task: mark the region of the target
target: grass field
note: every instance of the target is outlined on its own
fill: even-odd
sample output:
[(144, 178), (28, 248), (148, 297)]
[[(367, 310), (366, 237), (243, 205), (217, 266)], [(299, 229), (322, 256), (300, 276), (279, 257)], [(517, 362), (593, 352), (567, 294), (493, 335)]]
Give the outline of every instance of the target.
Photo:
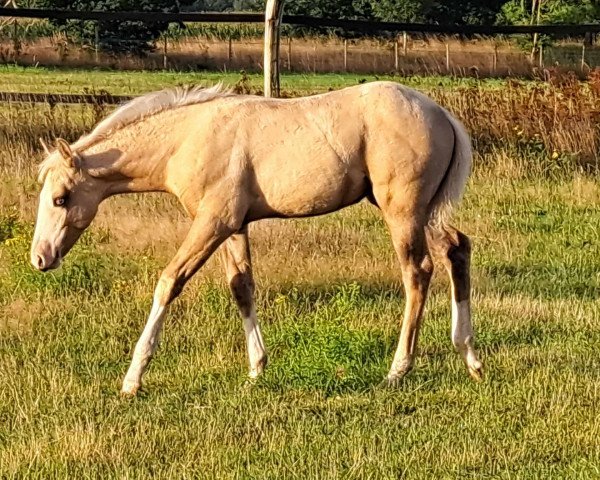
[[(593, 115), (600, 103), (592, 85), (551, 87), (536, 85), (467, 84), (432, 78), (414, 85), (429, 91), (466, 121), (477, 145), (476, 167), (455, 223), (473, 238), (474, 319), (478, 346), (487, 368), (484, 382), (472, 383), (449, 341), (450, 311), (447, 279), (436, 273), (420, 341), (420, 355), (414, 370), (397, 390), (377, 387), (390, 365), (398, 334), (403, 298), (398, 268), (384, 224), (372, 206), (363, 203), (333, 215), (308, 220), (260, 222), (251, 226), (259, 314), (271, 360), (265, 375), (252, 388), (245, 385), (246, 364), (243, 331), (218, 261), (212, 259), (173, 306), (160, 349), (146, 376), (145, 389), (134, 400), (119, 397), (119, 387), (151, 303), (154, 283), (189, 225), (180, 210), (169, 198), (153, 195), (109, 199), (93, 226), (55, 274), (36, 274), (27, 263), (38, 187), (34, 179), (38, 135), (75, 137), (90, 127), (99, 112), (68, 107), (0, 107), (0, 478), (600, 478), (600, 185), (593, 151), (598, 134)], [(15, 90), (80, 91), (87, 83), (118, 93), (133, 93), (191, 80), (184, 76), (146, 73), (113, 74), (9, 68), (1, 74)], [(358, 82), (362, 76), (286, 76), (283, 86), (291, 92), (320, 91)], [(542, 120), (555, 109), (554, 123)]]
[[(3, 64), (0, 68), (0, 74), (3, 82), (1, 90), (12, 92), (77, 93), (108, 91), (113, 94), (137, 94), (177, 85), (196, 84), (204, 84), (211, 85), (217, 82), (222, 82), (226, 85), (233, 86), (244, 81), (250, 89), (262, 89), (263, 79), (262, 74), (233, 72), (154, 72), (147, 71), (131, 72), (98, 69), (94, 70), (79, 69), (29, 68)], [(479, 81), (474, 78), (451, 79), (450, 77), (434, 76), (427, 77), (419, 76), (402, 77), (390, 75), (330, 74), (297, 74), (283, 73), (281, 79), (281, 86), (284, 92), (290, 94), (304, 94), (321, 92), (367, 81), (382, 80), (396, 80), (411, 86), (427, 89), (439, 86), (449, 86), (453, 87), (483, 85), (487, 87), (503, 87), (507, 81), (502, 79), (488, 79)]]

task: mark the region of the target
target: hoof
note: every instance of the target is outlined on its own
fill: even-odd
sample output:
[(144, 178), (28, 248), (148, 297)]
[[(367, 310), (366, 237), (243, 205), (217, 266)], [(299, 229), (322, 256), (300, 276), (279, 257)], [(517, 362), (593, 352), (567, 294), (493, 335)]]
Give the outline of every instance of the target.
[(483, 380), (483, 363), (479, 360), (473, 345), (473, 337), (469, 336), (462, 342), (455, 342), (455, 347), (461, 356), (471, 378), (478, 382)]
[(482, 381), (484, 377), (483, 366), (481, 362), (480, 361), (476, 361), (471, 364), (467, 366), (468, 372), (472, 379), (478, 382)]
[(248, 377), (244, 382), (242, 386), (242, 390), (245, 391), (249, 391), (253, 389), (256, 386), (257, 382), (257, 378), (254, 378)]
[(249, 381), (253, 381), (257, 379), (263, 372), (267, 365), (268, 361), (268, 357), (264, 356), (261, 360), (258, 361), (256, 366), (255, 368), (251, 368), (248, 374)]
[(380, 388), (399, 388), (404, 378), (410, 371), (410, 369), (403, 371), (392, 374), (388, 374), (384, 379), (379, 385)]
[(141, 385), (136, 383), (130, 382), (124, 382), (121, 391), (121, 396), (126, 397), (135, 397), (138, 391), (141, 387)]
[(249, 371), (247, 381), (250, 382), (255, 382), (260, 375), (262, 374), (262, 370), (254, 369), (253, 369)]

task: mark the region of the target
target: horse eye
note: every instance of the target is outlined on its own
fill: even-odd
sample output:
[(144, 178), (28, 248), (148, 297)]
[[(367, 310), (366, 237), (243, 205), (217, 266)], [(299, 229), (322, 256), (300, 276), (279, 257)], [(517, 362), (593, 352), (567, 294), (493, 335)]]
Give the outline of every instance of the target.
[(68, 195), (63, 195), (65, 196), (58, 197), (54, 199), (54, 205), (57, 207), (61, 207), (65, 205), (67, 201)]

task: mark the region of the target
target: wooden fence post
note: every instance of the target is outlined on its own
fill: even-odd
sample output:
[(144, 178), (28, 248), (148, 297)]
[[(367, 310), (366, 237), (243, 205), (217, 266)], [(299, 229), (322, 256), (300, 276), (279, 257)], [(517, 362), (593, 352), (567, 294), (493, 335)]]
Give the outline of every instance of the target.
[(447, 41), (445, 45), (446, 53), (446, 72), (449, 73), (450, 73), (450, 55), (449, 44)]
[(267, 0), (265, 15), (264, 59), (264, 97), (278, 97), (280, 93), (279, 66), (280, 27), (283, 8), (284, 0)]
[(408, 36), (406, 31), (404, 31), (403, 34), (403, 56), (406, 56), (407, 54), (407, 44)]
[(18, 38), (18, 20), (16, 19), (14, 19), (13, 24), (13, 43), (15, 51), (18, 50), (18, 46), (17, 46), (19, 41)]
[(582, 73), (585, 67), (585, 54), (586, 50), (585, 41), (582, 45), (582, 49), (581, 64)]
[(347, 58), (348, 50), (347, 39), (344, 39), (344, 45), (343, 43), (344, 48), (343, 52), (343, 56), (344, 72), (347, 72)]
[(287, 57), (288, 71), (291, 71), (292, 69), (292, 63), (291, 65), (292, 57), (292, 38), (290, 35), (288, 38), (288, 42)]
[(399, 71), (399, 37), (396, 36), (394, 40), (394, 71), (397, 72)]

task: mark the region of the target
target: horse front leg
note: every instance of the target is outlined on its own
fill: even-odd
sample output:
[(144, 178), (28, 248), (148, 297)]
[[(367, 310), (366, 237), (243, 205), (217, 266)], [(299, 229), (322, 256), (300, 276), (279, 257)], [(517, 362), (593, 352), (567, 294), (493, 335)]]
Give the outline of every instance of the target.
[(263, 371), (267, 362), (267, 356), (260, 327), (257, 320), (254, 298), (255, 285), (252, 272), (251, 259), (247, 229), (246, 227), (237, 233), (230, 236), (223, 246), (222, 250), (227, 279), (243, 320), (249, 364), (249, 379), (256, 379)]
[(218, 246), (237, 229), (226, 226), (218, 216), (204, 213), (201, 217), (195, 219), (186, 238), (173, 259), (162, 273), (155, 290), (153, 304), (147, 323), (135, 347), (131, 364), (123, 382), (121, 393), (125, 395), (135, 395), (142, 385), (142, 377), (145, 370), (156, 350), (168, 307), (180, 293), (186, 283), (206, 261)]

